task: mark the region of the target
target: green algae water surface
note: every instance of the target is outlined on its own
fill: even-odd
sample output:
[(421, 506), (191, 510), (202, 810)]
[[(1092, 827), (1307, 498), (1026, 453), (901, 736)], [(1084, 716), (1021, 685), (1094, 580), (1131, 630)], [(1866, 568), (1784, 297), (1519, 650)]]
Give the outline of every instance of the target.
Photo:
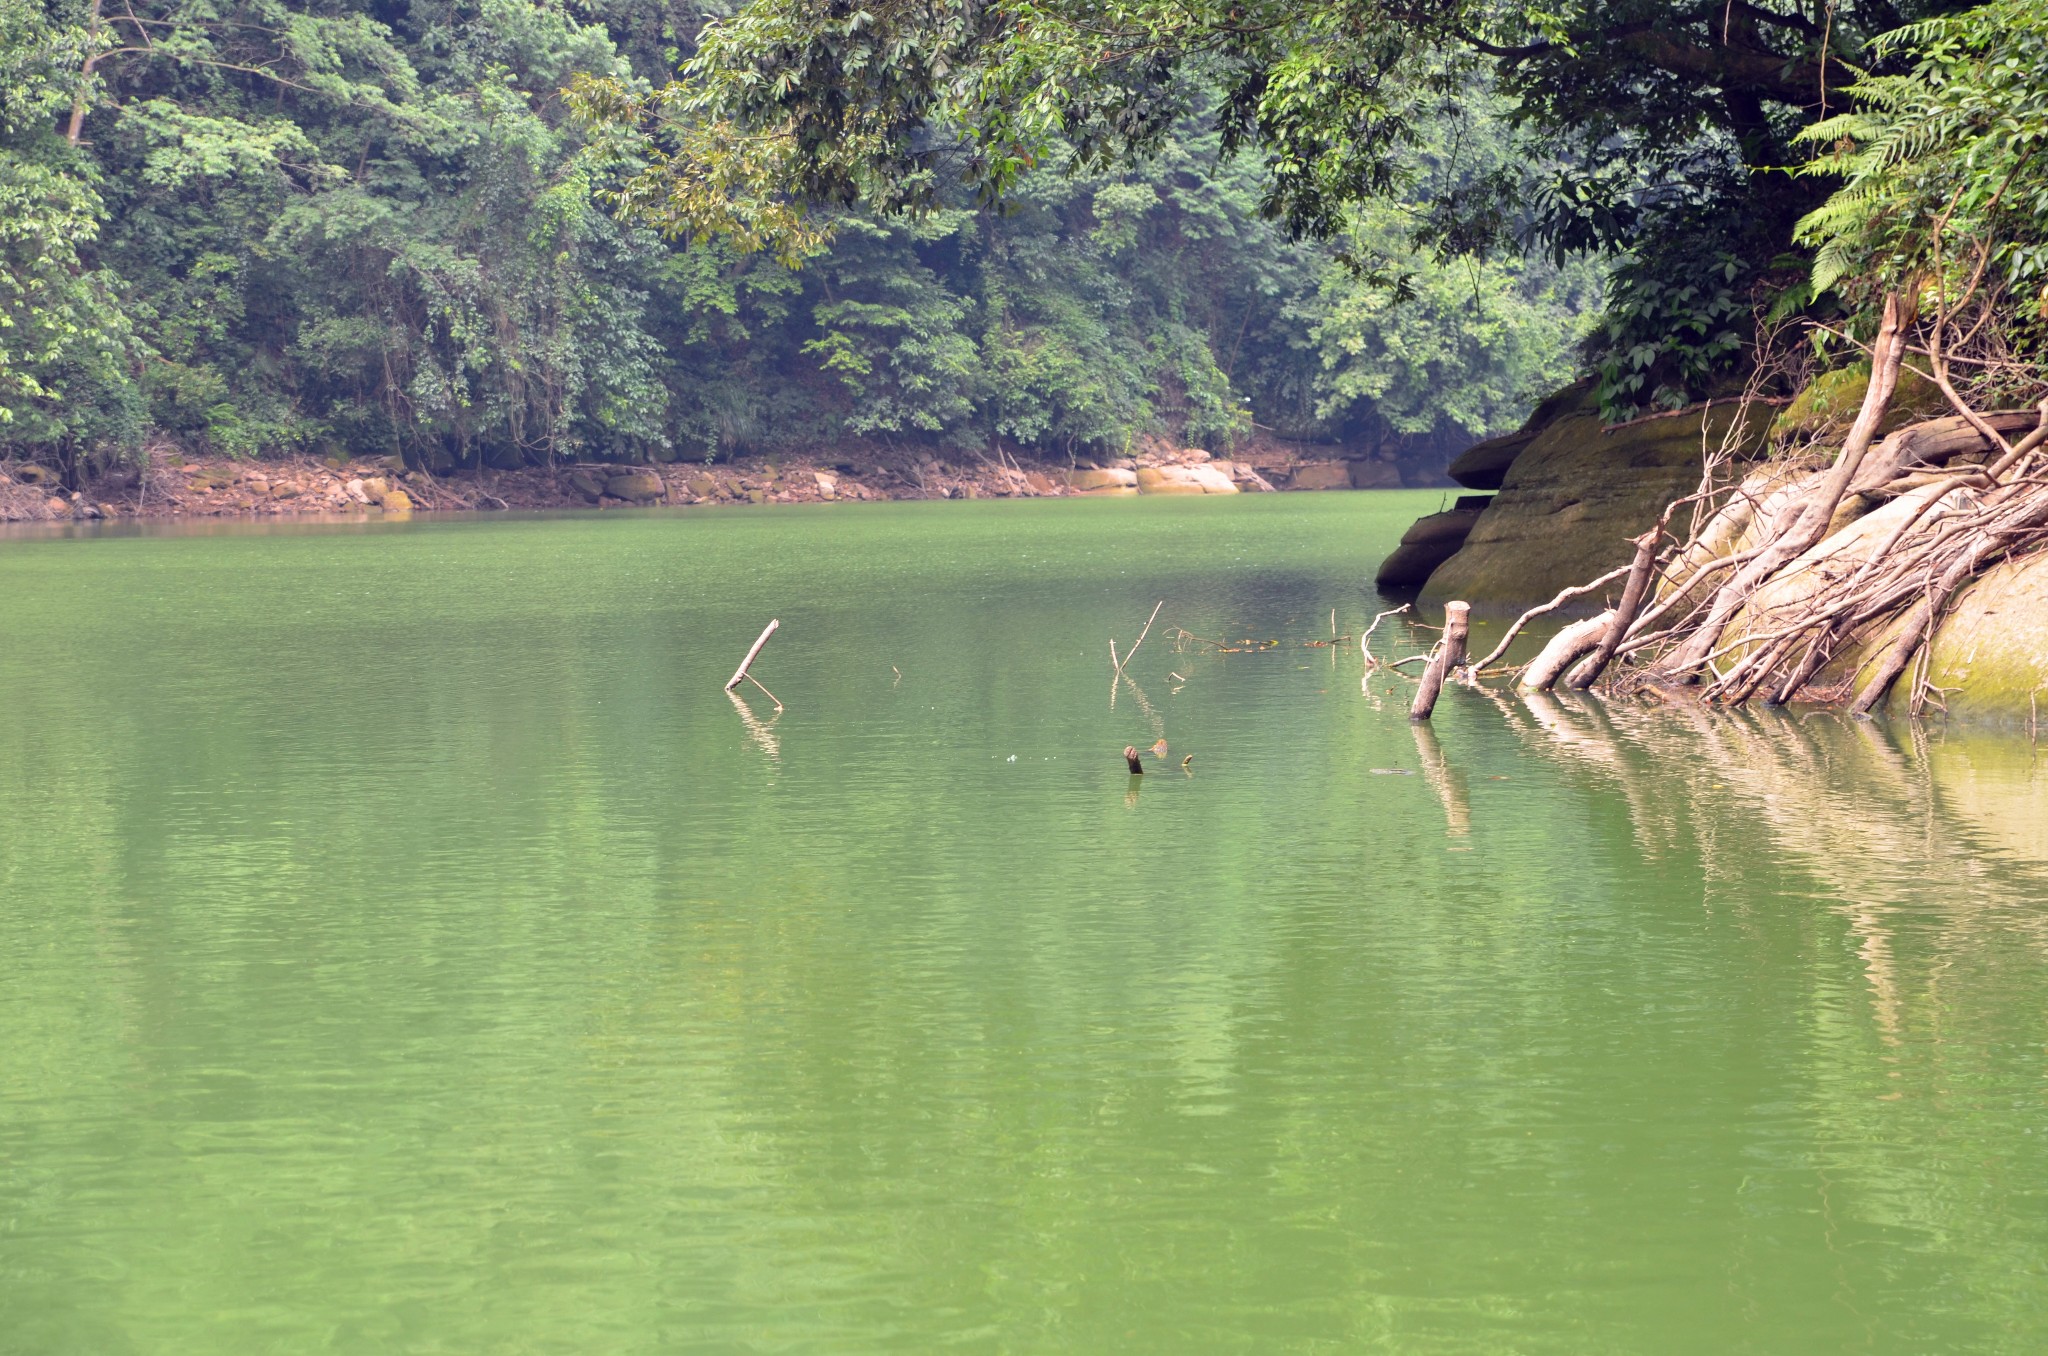
[[(1362, 676), (1355, 646), (1307, 646), (1376, 612), (1370, 570), (1430, 494), (856, 506), (0, 540), (0, 1352), (21, 1356), (373, 1353), (2039, 1352), (2048, 1341), (2048, 782), (2025, 735), (1448, 691), (1431, 730), (1410, 727), (1403, 679)], [(766, 620), (782, 621), (757, 670), (787, 708), (720, 686)], [(1108, 664), (1163, 598), (1161, 617), (1114, 694)], [(1170, 753), (1134, 782), (1117, 751), (1163, 738)]]

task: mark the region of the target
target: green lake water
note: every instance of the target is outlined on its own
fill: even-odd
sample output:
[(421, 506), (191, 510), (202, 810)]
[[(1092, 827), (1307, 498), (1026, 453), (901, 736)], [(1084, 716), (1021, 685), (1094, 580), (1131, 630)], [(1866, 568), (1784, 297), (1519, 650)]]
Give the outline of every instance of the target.
[[(8, 1356), (251, 1353), (1583, 1353), (2038, 1352), (2048, 1345), (2048, 789), (2026, 733), (1448, 691), (1431, 731), (1410, 727), (1402, 679), (1362, 680), (1357, 649), (1307, 646), (1376, 612), (1372, 567), (1434, 493), (863, 506), (483, 519), (0, 540), (0, 1352)], [(767, 618), (782, 620), (756, 671), (787, 707), (720, 687)], [(1161, 598), (1166, 608), (1114, 695), (1108, 668)], [(1175, 631), (1284, 645), (1235, 655), (1176, 645)], [(1117, 751), (1165, 737), (1171, 752), (1134, 783)]]

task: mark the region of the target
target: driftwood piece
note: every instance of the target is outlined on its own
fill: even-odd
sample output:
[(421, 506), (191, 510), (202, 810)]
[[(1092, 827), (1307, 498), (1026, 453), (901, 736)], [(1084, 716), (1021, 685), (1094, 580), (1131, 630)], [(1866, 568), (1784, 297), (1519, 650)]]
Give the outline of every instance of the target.
[(1424, 673), (1410, 712), (1412, 720), (1428, 720), (1431, 715), (1448, 672), (1464, 662), (1469, 625), (1470, 603), (1452, 600), (1446, 604), (1444, 629), (1438, 645)]
[(1553, 687), (1569, 666), (1597, 647), (1613, 621), (1614, 613), (1611, 609), (1594, 617), (1572, 623), (1561, 629), (1523, 671), (1517, 685), (1524, 690), (1547, 691)]
[[(1998, 449), (1961, 415), (1955, 415), (1913, 424), (1891, 433), (1874, 449), (1850, 486), (1850, 494), (1873, 495), (1904, 474), (1917, 469), (1943, 466), (1960, 456), (1989, 456)], [(2022, 433), (2035, 428), (2040, 415), (2034, 410), (1992, 411), (1981, 417), (2000, 434)]]
[(779, 619), (772, 619), (759, 635), (728, 682), (724, 686), (724, 690), (730, 691), (749, 678), (748, 671), (752, 663), (769, 639), (779, 629)]
[[(1150, 628), (1163, 605), (1163, 599), (1156, 604), (1137, 640), (1125, 654), (1120, 662), (1116, 662), (1115, 672), (1118, 677), (1134, 656), (1148, 634)], [(1112, 638), (1111, 647), (1113, 662), (1115, 659), (1115, 646)]]
[(1476, 671), (1485, 669), (1507, 652), (1512, 643), (1530, 620), (1557, 610), (1570, 600), (1595, 591), (1630, 572), (1631, 566), (1621, 566), (1586, 584), (1569, 587), (1562, 590), (1548, 602), (1528, 609), (1509, 627), (1496, 647), (1472, 666)]
[(1360, 637), (1360, 646), (1363, 659), (1368, 668), (1377, 667), (1380, 663), (1370, 654), (1369, 643), (1372, 635), (1381, 621), (1390, 616), (1406, 613), (1410, 610), (1410, 604), (1403, 604), (1396, 608), (1383, 611), (1375, 615), (1371, 623)]

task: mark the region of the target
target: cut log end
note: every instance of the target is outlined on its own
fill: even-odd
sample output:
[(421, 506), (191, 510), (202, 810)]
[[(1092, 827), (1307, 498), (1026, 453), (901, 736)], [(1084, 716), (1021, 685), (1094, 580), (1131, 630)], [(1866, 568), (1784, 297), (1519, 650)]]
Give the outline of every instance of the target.
[(1430, 719), (1444, 680), (1451, 670), (1465, 664), (1470, 610), (1470, 604), (1461, 600), (1446, 603), (1444, 632), (1425, 670), (1420, 687), (1411, 707), (1411, 720), (1421, 721)]

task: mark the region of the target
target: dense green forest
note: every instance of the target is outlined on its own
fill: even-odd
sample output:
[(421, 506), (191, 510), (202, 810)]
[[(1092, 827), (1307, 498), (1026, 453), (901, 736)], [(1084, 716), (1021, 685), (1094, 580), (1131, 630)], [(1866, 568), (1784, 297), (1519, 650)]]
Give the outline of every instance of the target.
[(573, 116), (562, 91), (581, 75), (638, 98), (673, 76), (711, 14), (691, 2), (486, 0), (0, 0), (0, 451), (70, 466), (158, 447), (246, 456), (298, 451), (402, 454), (419, 466), (512, 466), (586, 457), (673, 460), (871, 439), (1071, 453), (1115, 451), (1150, 431), (1220, 449), (1254, 434), (1441, 452), (1519, 421), (1532, 398), (1570, 375), (1602, 281), (1586, 258), (1455, 257), (1416, 235), (1430, 197), (1483, 185), (1513, 157), (1512, 133), (1482, 80), (1438, 102), (1393, 191), (1312, 242), (1261, 210), (1263, 165), (1223, 155), (1215, 91), (1196, 91), (1137, 160), (1071, 174), (1050, 163), (1016, 177), (998, 203), (957, 178), (910, 216), (852, 199), (821, 211), (831, 242), (781, 257), (726, 234), (671, 233), (615, 211), (641, 160)]
[(1117, 451), (1147, 432), (1225, 448), (1256, 434), (1435, 451), (1514, 425), (1542, 391), (1590, 370), (1611, 418), (1679, 406), (1740, 382), (1768, 357), (1786, 390), (1868, 348), (1883, 297), (1985, 254), (1974, 304), (1998, 311), (1996, 353), (1974, 360), (2012, 386), (2033, 378), (2043, 258), (2037, 15), (2028, 4), (1578, 1), (1560, 9), (1466, 0), (1079, 0), (755, 1), (740, 8), (490, 0), (0, 0), (0, 451), (70, 465), (160, 446), (248, 456), (305, 450), (398, 453), (425, 467), (704, 457), (869, 439), (1066, 454)]
[[(1413, 287), (1360, 225), (1405, 207), (1404, 243), (1445, 261), (1608, 259), (1603, 311), (1581, 351), (1606, 421), (1697, 406), (1701, 476), (1693, 492), (1660, 492), (1661, 519), (1626, 524), (1632, 559), (1586, 588), (1628, 577), (1611, 611), (1559, 632), (1521, 681), (1591, 686), (1625, 648), (1648, 681), (1704, 688), (1717, 701), (1844, 699), (1866, 714), (1884, 704), (1903, 674), (1912, 714), (1945, 701), (1926, 673), (1943, 616), (1962, 591), (2005, 562), (2024, 567), (2048, 547), (2048, 9), (2037, 0), (1565, 0), (1558, 6), (1487, 0), (754, 0), (704, 31), (677, 79), (650, 91), (595, 73), (578, 76), (570, 101), (631, 173), (620, 199), (633, 218), (666, 231), (799, 257), (834, 246), (838, 211), (857, 206), (930, 222), (963, 184), (994, 203), (1020, 196), (1049, 163), (1079, 175), (1147, 162), (1200, 125), (1235, 165), (1256, 164), (1258, 213), (1298, 238), (1334, 244), (1362, 282), (1396, 301)], [(1509, 127), (1511, 153), (1440, 176), (1416, 171), (1478, 124)], [(1744, 426), (1772, 401), (1784, 413), (1708, 446), (1709, 403), (1739, 395)], [(1573, 487), (1598, 494), (1632, 469), (1618, 460)], [(1696, 539), (1668, 529), (1690, 502)], [(1763, 601), (1780, 584), (1797, 598)]]
[[(1405, 207), (1403, 242), (1441, 261), (1607, 260), (1604, 309), (1582, 353), (1611, 419), (1699, 400), (1765, 369), (1779, 394), (1870, 349), (1887, 299), (1962, 323), (1977, 374), (2009, 388), (2039, 385), (2040, 290), (2048, 249), (2040, 5), (2022, 0), (1573, 0), (1542, 6), (1495, 0), (924, 0), (916, 4), (755, 0), (709, 30), (678, 79), (649, 93), (592, 75), (571, 96), (583, 113), (626, 141), (638, 167), (625, 198), (640, 221), (797, 255), (834, 240), (835, 210), (857, 204), (918, 217), (965, 184), (992, 201), (1021, 192), (1050, 163), (1081, 174), (1146, 162), (1197, 121), (1239, 165), (1255, 166), (1258, 211), (1297, 238), (1334, 243), (1384, 296), (1403, 291), (1382, 256), (1350, 250), (1362, 222)], [(1478, 122), (1507, 127), (1504, 155), (1475, 157), (1450, 176), (1416, 171)]]

